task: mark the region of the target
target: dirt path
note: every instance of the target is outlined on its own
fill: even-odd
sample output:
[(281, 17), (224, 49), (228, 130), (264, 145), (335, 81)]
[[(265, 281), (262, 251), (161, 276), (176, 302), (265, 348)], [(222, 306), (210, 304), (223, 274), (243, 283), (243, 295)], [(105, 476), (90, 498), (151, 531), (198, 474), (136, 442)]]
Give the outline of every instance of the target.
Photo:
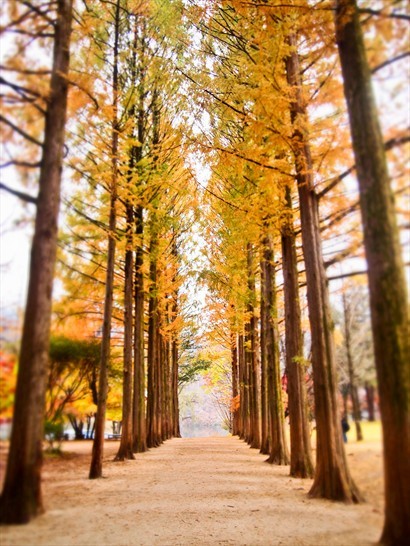
[(135, 461), (116, 463), (111, 461), (118, 448), (118, 442), (106, 442), (103, 480), (87, 480), (91, 442), (65, 443), (65, 450), (77, 451), (63, 460), (47, 460), (44, 471), (44, 489), (47, 513), (25, 526), (0, 527), (0, 546), (206, 546), (215, 545), (362, 546), (374, 544), (379, 537), (382, 523), (381, 464), (380, 450), (377, 446), (352, 444), (347, 451), (354, 476), (368, 497), (368, 504), (352, 506), (318, 500), (309, 500), (306, 496), (311, 480), (291, 479), (288, 475), (289, 467), (278, 467), (263, 463), (266, 458), (235, 437), (215, 438), (172, 439), (159, 448), (137, 456)]

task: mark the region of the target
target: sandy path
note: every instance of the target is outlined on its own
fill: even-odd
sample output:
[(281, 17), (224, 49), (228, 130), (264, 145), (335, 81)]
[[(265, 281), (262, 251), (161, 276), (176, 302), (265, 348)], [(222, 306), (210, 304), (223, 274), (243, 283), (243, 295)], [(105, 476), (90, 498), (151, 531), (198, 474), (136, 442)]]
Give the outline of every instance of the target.
[(118, 448), (118, 442), (106, 442), (103, 480), (87, 480), (91, 442), (66, 442), (65, 449), (78, 451), (65, 460), (48, 460), (44, 470), (44, 489), (47, 513), (25, 526), (0, 527), (1, 546), (166, 546), (217, 545), (362, 546), (374, 544), (379, 537), (382, 525), (381, 484), (381, 460), (379, 452), (366, 446), (354, 445), (348, 447), (349, 460), (355, 459), (355, 476), (364, 491), (370, 495), (369, 503), (358, 506), (351, 506), (319, 500), (309, 500), (306, 496), (311, 480), (292, 479), (288, 476), (289, 468), (264, 464), (265, 457), (236, 438), (215, 438), (172, 439), (159, 448), (137, 456), (135, 461), (116, 463), (111, 461)]

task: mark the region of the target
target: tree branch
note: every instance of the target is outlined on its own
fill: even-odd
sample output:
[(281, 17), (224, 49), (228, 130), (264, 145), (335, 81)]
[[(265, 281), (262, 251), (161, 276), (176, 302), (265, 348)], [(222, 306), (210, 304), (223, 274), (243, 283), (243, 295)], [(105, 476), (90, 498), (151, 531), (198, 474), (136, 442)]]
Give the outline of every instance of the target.
[(0, 113), (0, 122), (2, 122), (12, 128), (12, 130), (16, 132), (22, 136), (22, 137), (31, 142), (42, 148), (43, 147), (43, 143), (42, 143), (21, 129), (9, 120), (2, 115)]
[(372, 67), (371, 73), (373, 74), (387, 66), (394, 63), (395, 62), (403, 59), (409, 56), (410, 56), (410, 52), (408, 51), (405, 52), (385, 61), (382, 63), (373, 68)]
[(13, 189), (4, 184), (5, 183), (0, 182), (0, 189), (2, 189), (15, 196), (27, 202), (37, 205), (37, 198), (33, 197), (27, 193), (16, 190)]
[[(330, 182), (323, 190), (317, 193), (317, 197), (319, 200), (323, 197), (356, 168), (355, 164), (348, 169), (339, 175)], [(410, 141), (410, 135), (406, 135), (398, 137), (394, 137), (385, 142), (384, 146), (386, 151), (393, 149), (394, 147), (402, 145)]]

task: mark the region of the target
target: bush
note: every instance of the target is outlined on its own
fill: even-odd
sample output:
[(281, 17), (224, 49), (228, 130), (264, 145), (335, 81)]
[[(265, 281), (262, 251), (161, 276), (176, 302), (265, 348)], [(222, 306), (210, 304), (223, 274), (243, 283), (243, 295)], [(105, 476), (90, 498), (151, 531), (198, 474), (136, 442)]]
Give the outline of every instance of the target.
[(61, 453), (61, 443), (63, 439), (64, 435), (64, 425), (62, 421), (52, 421), (46, 420), (44, 426), (44, 433), (45, 439), (48, 443), (47, 451), (51, 453)]

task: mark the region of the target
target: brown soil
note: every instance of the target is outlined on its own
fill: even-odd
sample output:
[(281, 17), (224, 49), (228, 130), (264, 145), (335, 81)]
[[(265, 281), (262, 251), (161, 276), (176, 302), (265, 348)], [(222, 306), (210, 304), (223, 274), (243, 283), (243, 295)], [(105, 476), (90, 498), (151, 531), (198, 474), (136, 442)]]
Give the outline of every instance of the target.
[(113, 462), (119, 444), (115, 441), (107, 441), (105, 446), (104, 479), (88, 480), (91, 442), (66, 442), (64, 446), (65, 456), (61, 458), (47, 458), (43, 471), (46, 513), (26, 526), (8, 526), (0, 528), (0, 546), (208, 546), (212, 545), (365, 546), (374, 544), (380, 536), (383, 521), (382, 464), (380, 445), (376, 443), (347, 444), (347, 452), (352, 474), (367, 498), (367, 503), (353, 506), (321, 500), (311, 500), (306, 496), (312, 481), (289, 478), (289, 467), (272, 466), (264, 462), (266, 458), (235, 437), (171, 439), (159, 448), (137, 456), (135, 461)]

